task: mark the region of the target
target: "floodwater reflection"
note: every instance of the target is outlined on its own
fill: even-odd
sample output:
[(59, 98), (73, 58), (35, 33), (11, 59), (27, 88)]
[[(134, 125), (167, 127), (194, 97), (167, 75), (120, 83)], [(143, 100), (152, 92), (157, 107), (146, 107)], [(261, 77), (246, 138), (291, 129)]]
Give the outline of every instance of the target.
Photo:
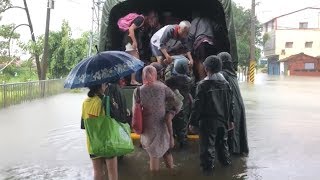
[[(252, 179), (256, 180), (263, 179), (291, 179), (316, 180), (318, 176), (318, 169), (320, 169), (320, 132), (320, 102), (320, 82), (320, 78), (298, 77), (283, 78), (279, 77), (258, 76), (255, 85), (240, 84), (247, 109), (247, 121), (250, 152), (249, 157), (234, 157), (232, 166), (225, 168), (217, 164), (214, 177), (207, 178), (202, 176), (199, 166), (198, 149), (197, 141), (193, 141), (188, 149), (183, 151), (174, 150), (174, 156), (176, 167), (174, 171), (170, 172), (163, 167), (159, 175), (152, 175), (148, 172), (147, 153), (137, 147), (135, 152), (125, 157), (119, 164), (120, 180), (134, 180), (165, 179), (169, 180), (218, 179)], [(92, 170), (91, 163), (86, 151), (85, 142), (85, 133), (79, 128), (81, 104), (86, 94), (63, 94), (57, 96), (11, 107), (0, 111), (0, 179), (92, 179)]]

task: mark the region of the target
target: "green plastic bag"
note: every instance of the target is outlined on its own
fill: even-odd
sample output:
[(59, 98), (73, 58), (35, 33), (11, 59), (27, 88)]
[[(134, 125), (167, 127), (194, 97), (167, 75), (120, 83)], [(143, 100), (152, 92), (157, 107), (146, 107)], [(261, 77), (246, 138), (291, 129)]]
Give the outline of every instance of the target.
[(134, 146), (130, 134), (130, 128), (129, 124), (126, 124), (118, 122), (114, 119), (110, 117), (110, 101), (108, 95), (106, 98), (106, 115), (101, 116), (96, 118), (91, 118), (84, 121), (85, 128), (89, 144), (88, 151), (89, 149), (89, 154), (92, 154), (96, 156), (105, 157), (109, 157), (120, 156), (125, 155), (134, 151)]

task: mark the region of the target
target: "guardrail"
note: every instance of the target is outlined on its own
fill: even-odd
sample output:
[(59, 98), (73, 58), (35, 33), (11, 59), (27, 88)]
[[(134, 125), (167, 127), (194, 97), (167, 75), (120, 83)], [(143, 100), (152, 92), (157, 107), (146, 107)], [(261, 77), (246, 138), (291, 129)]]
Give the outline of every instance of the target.
[(36, 99), (38, 99), (66, 92), (67, 90), (63, 88), (64, 80), (65, 79), (56, 79), (52, 80), (34, 81), (19, 83), (12, 83), (8, 84), (4, 83), (0, 84), (0, 109), (8, 107), (12, 105), (18, 104)]

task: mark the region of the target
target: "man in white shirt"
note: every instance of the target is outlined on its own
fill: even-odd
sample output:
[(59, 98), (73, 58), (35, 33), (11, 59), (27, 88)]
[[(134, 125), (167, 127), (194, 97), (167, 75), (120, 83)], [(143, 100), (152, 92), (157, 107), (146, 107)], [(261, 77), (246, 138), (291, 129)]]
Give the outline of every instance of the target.
[(154, 55), (159, 63), (163, 64), (169, 64), (174, 60), (168, 52), (168, 48), (167, 46), (169, 41), (172, 39), (179, 41), (189, 50), (187, 50), (187, 54), (189, 61), (189, 65), (193, 66), (193, 59), (191, 54), (191, 50), (188, 44), (188, 37), (191, 25), (189, 21), (182, 21), (177, 25), (169, 25), (165, 26), (156, 32), (152, 37), (150, 42), (153, 55)]

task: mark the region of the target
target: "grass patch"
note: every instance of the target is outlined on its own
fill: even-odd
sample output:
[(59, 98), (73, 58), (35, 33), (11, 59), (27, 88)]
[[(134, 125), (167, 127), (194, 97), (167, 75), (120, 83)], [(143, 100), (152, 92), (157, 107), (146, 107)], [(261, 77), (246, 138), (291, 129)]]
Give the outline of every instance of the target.
[(72, 89), (71, 88), (70, 93), (81, 93), (85, 92), (85, 89), (82, 89), (78, 88), (76, 89)]
[(24, 83), (2, 84), (0, 86), (0, 108), (2, 108), (17, 104), (18, 104), (36, 99), (42, 98), (66, 92), (66, 89), (63, 88), (63, 80), (48, 80), (46, 81), (37, 81)]

